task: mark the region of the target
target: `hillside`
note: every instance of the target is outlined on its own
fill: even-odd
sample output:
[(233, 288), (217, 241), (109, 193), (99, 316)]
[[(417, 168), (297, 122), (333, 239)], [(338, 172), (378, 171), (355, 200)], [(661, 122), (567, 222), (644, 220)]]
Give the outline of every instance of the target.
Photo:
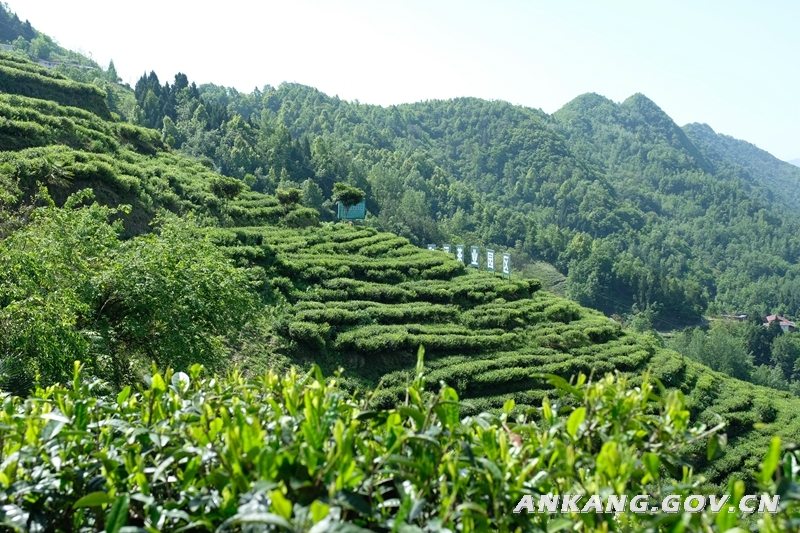
[(757, 165), (750, 160), (748, 168), (731, 164), (698, 139), (694, 128), (681, 129), (651, 101), (637, 94), (618, 105), (594, 94), (575, 99), (554, 115), (570, 146), (603, 169), (609, 181), (623, 194), (644, 211), (653, 222), (650, 231), (641, 233), (636, 244), (628, 242), (623, 245), (647, 263), (658, 262), (666, 272), (695, 280), (709, 296), (710, 311), (764, 314), (770, 309), (781, 308), (791, 314), (797, 309), (797, 231), (800, 218), (788, 201), (778, 200), (790, 194), (778, 192), (786, 183), (780, 184), (768, 165)]
[[(4, 205), (1, 236), (0, 312), (7, 331), (0, 355), (4, 387), (25, 391), (37, 371), (45, 382), (69, 380), (72, 358), (87, 361), (87, 370), (119, 386), (137, 382), (151, 360), (183, 370), (197, 360), (222, 371), (234, 360), (253, 376), (268, 367), (318, 363), (328, 372), (344, 366), (346, 389), (380, 387), (371, 401), (386, 408), (403, 400), (406, 384), (414, 377), (417, 345), (426, 345), (425, 368), (430, 380), (447, 382), (470, 404), (464, 414), (500, 408), (513, 397), (521, 413), (555, 391), (536, 374), (549, 371), (569, 378), (578, 373), (622, 372), (636, 379), (648, 368), (668, 387), (683, 390), (695, 419), (712, 423), (717, 412), (728, 422), (729, 445), (721, 458), (707, 466), (702, 444), (691, 450), (696, 466), (715, 484), (755, 468), (773, 433), (793, 441), (800, 433), (795, 414), (800, 402), (789, 395), (733, 380), (661, 348), (656, 338), (631, 333), (598, 312), (542, 291), (537, 281), (468, 270), (451, 256), (413, 246), (406, 238), (367, 227), (317, 222), (317, 212), (243, 187), (163, 145), (155, 131), (108, 120), (87, 111), (56, 103), (84, 87), (52, 82), (34, 71), (55, 100), (5, 94), (0, 99), (7, 144), (0, 154)], [(127, 202), (133, 210), (115, 212), (73, 197), (65, 208), (50, 207), (34, 194), (39, 181), (61, 205), (72, 192), (91, 186), (97, 199), (111, 208)], [(180, 221), (157, 214), (164, 209), (191, 218)], [(31, 217), (29, 201), (42, 205)], [(125, 228), (111, 224), (108, 219), (120, 219)]]
[(708, 124), (687, 124), (683, 129), (688, 137), (704, 154), (714, 164), (722, 167), (734, 165), (740, 167), (750, 174), (752, 181), (759, 180), (771, 190), (777, 198), (781, 198), (784, 202), (795, 210), (800, 209), (800, 193), (798, 193), (798, 184), (800, 184), (800, 169), (795, 165), (780, 160), (763, 150), (750, 143), (717, 133)]
[[(574, 300), (610, 314), (629, 315), (646, 311), (663, 328), (698, 323), (702, 313), (782, 313), (793, 317), (800, 303), (796, 269), (800, 215), (783, 198), (780, 181), (769, 165), (723, 164), (704, 144), (682, 130), (650, 100), (637, 94), (620, 105), (596, 95), (583, 95), (553, 115), (504, 103), (467, 98), (383, 107), (348, 102), (293, 83), (246, 94), (210, 84), (196, 87), (181, 73), (170, 86), (151, 73), (138, 81), (135, 91), (145, 125), (159, 127), (182, 153), (212, 160), (220, 172), (253, 182), (256, 190), (271, 192), (279, 186), (298, 186), (321, 199), (329, 195), (334, 180), (344, 180), (367, 191), (371, 226), (402, 235), (418, 246), (430, 242), (470, 242), (514, 252), (516, 264), (525, 267), (547, 260), (566, 278), (566, 293)], [(332, 219), (331, 207), (320, 200), (313, 205), (328, 220)]]
[(538, 281), (506, 281), (483, 272), (465, 271), (460, 263), (440, 252), (424, 251), (393, 235), (337, 224), (301, 230), (276, 230), (267, 226), (218, 229), (214, 238), (240, 264), (261, 266), (276, 303), (274, 330), (283, 340), (278, 352), (296, 362), (317, 362), (329, 371), (341, 365), (350, 386), (369, 390), (381, 384), (371, 403), (385, 408), (403, 400), (407, 383), (413, 378), (416, 346), (425, 345), (428, 380), (446, 382), (472, 406), (465, 414), (500, 408), (511, 397), (520, 408), (537, 405), (554, 391), (536, 375), (548, 371), (568, 378), (579, 372), (599, 374), (616, 370), (636, 377), (649, 368), (666, 386), (683, 390), (695, 419), (714, 425), (718, 413), (727, 422), (728, 446), (723, 457), (707, 465), (702, 446), (695, 450), (694, 461), (710, 482), (723, 484), (728, 476), (755, 467), (772, 434), (794, 441), (800, 429), (793, 410), (800, 408), (800, 400), (788, 393), (775, 391), (734, 380), (658, 346), (655, 339), (626, 331), (599, 313), (538, 290)]
[[(79, 60), (6, 9), (0, 13), (8, 21), (0, 38), (15, 43), (14, 60), (25, 57), (80, 63), (93, 70), (58, 65), (54, 70), (77, 82), (91, 82), (86, 95), (59, 92), (63, 105), (83, 101), (82, 107), (161, 132), (161, 141), (221, 173), (244, 181), (252, 190), (273, 194), (278, 188), (297, 187), (304, 190), (303, 206), (318, 210), (326, 222), (336, 218), (330, 197), (333, 184), (341, 180), (367, 191), (369, 226), (405, 237), (414, 245), (459, 241), (513, 252), (518, 271), (548, 275), (549, 283), (578, 303), (632, 320), (637, 314), (662, 330), (701, 324), (703, 315), (739, 314), (799, 316), (800, 298), (797, 264), (800, 255), (797, 170), (749, 144), (691, 124), (681, 128), (653, 102), (639, 93), (618, 104), (594, 93), (580, 96), (552, 115), (499, 101), (464, 98), (380, 107), (342, 100), (292, 82), (246, 93), (214, 84), (195, 85), (183, 72), (166, 82), (150, 71), (132, 87), (119, 85), (113, 61), (105, 71), (87, 59)], [(28, 75), (19, 70), (7, 83), (21, 84)], [(97, 87), (105, 92), (105, 106), (99, 104)], [(44, 78), (53, 72), (31, 67)]]

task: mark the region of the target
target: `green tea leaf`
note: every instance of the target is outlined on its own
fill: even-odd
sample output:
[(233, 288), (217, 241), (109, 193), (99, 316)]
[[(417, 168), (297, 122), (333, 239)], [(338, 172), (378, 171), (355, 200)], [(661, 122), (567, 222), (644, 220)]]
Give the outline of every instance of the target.
[(781, 455), (781, 441), (779, 437), (773, 437), (771, 441), (769, 449), (763, 461), (761, 473), (761, 481), (765, 484), (769, 483), (779, 463)]
[(123, 496), (117, 498), (106, 516), (106, 533), (119, 533), (121, 528), (127, 524), (130, 499), (128, 494), (124, 494)]
[(129, 386), (125, 386), (120, 392), (117, 396), (116, 400), (118, 405), (121, 406), (127, 400), (130, 395), (131, 391), (131, 387)]
[(513, 398), (507, 399), (503, 406), (503, 410), (506, 415), (510, 414), (513, 410), (515, 406), (515, 402)]
[(272, 513), (249, 513), (247, 514), (239, 514), (235, 515), (224, 522), (218, 527), (216, 531), (220, 532), (229, 530), (231, 525), (242, 524), (266, 524), (278, 526), (290, 530), (292, 529), (292, 524), (282, 517)]
[(568, 433), (573, 439), (577, 439), (577, 432), (581, 423), (584, 421), (586, 414), (586, 407), (579, 407), (573, 411), (568, 418), (566, 427)]
[(150, 387), (154, 391), (158, 392), (162, 392), (166, 391), (166, 385), (161, 374), (156, 373), (152, 378)]
[(554, 533), (558, 532), (572, 529), (573, 523), (571, 519), (567, 518), (558, 518), (548, 521), (547, 526), (547, 533)]
[(270, 492), (269, 494), (272, 504), (272, 508), (279, 516), (288, 519), (292, 516), (292, 503), (283, 495), (281, 491), (276, 489)]
[(654, 453), (648, 452), (643, 454), (642, 461), (650, 477), (653, 481), (657, 481), (660, 477), (660, 460), (658, 455)]
[(329, 514), (330, 506), (315, 499), (310, 506), (310, 511), (313, 523), (317, 523), (324, 519)]
[(72, 505), (76, 509), (86, 507), (95, 507), (112, 503), (116, 501), (105, 492), (97, 491), (98, 492), (93, 492), (81, 498)]

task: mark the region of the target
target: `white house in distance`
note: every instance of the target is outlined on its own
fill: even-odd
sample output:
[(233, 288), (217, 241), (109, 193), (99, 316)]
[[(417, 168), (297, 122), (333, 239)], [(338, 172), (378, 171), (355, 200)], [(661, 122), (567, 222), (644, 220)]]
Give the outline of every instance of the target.
[(766, 317), (766, 321), (763, 326), (769, 326), (773, 321), (778, 320), (779, 324), (781, 328), (784, 332), (789, 332), (794, 331), (796, 326), (795, 323), (790, 321), (784, 317), (777, 315), (770, 315)]

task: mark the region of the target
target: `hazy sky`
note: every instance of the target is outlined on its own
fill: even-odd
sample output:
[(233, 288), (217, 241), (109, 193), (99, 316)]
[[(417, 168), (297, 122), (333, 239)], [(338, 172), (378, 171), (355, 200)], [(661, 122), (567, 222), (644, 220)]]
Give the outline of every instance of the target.
[(7, 0), (11, 9), (66, 47), (88, 53), (103, 66), (112, 58), (123, 80), (133, 85), (141, 74), (153, 69), (164, 83), (180, 71), (198, 83), (212, 82), (245, 91), (286, 81), (304, 83), (341, 98), (382, 105), (465, 96), (503, 100), (552, 112), (580, 94), (593, 91), (619, 102), (639, 91), (653, 100), (678, 123), (706, 122), (719, 132), (749, 141), (785, 160), (800, 156), (800, 0), (649, 1), (511, 0), (476, 1), (358, 0), (227, 1), (210, 3), (142, 0), (126, 3), (91, 0)]

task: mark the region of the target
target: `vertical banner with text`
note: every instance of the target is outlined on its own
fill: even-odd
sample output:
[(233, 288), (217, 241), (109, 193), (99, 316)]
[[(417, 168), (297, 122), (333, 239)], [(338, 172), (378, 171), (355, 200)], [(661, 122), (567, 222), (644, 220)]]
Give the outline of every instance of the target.
[(511, 266), (510, 253), (502, 253), (502, 272), (503, 276), (510, 278)]
[(494, 250), (488, 249), (486, 251), (487, 264), (486, 268), (488, 271), (495, 272), (494, 261), (495, 254)]
[(479, 268), (479, 248), (476, 246), (470, 246), (471, 253), (469, 267)]
[(465, 264), (465, 245), (456, 245), (456, 259), (461, 262)]

